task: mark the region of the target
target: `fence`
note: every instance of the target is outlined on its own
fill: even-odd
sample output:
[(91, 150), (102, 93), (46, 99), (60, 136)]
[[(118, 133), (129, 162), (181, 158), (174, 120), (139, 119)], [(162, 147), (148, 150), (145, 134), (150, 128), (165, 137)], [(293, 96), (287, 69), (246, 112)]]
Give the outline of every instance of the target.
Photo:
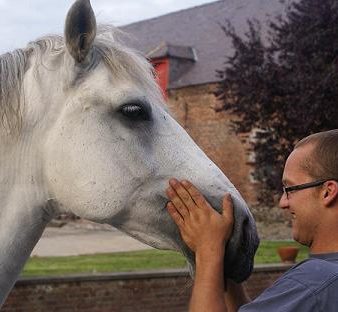
[[(157, 271), (122, 273), (118, 273), (41, 278), (22, 278), (18, 280), (1, 311), (6, 312), (43, 312), (70, 311), (75, 312), (79, 311), (88, 312), (161, 312), (187, 312), (192, 282), (186, 270), (163, 270)], [(285, 265), (270, 265), (266, 266), (257, 266), (248, 281), (244, 284), (251, 298), (254, 298), (273, 283), (276, 279), (290, 267)]]

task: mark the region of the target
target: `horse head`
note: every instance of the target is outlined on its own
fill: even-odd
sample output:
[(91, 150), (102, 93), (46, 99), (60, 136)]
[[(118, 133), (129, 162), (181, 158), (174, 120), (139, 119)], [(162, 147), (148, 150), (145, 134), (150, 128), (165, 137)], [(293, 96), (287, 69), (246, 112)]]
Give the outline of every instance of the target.
[[(79, 216), (96, 222), (109, 224), (147, 244), (157, 248), (178, 250), (186, 256), (190, 264), (194, 265), (194, 256), (181, 239), (178, 230), (165, 208), (168, 200), (165, 191), (169, 178), (188, 179), (196, 185), (219, 212), (224, 192), (229, 192), (233, 198), (235, 223), (232, 236), (228, 244), (225, 259), (225, 275), (237, 281), (245, 280), (252, 271), (254, 253), (259, 243), (254, 221), (246, 204), (239, 193), (227, 178), (193, 141), (186, 132), (173, 118), (168, 111), (160, 90), (155, 80), (152, 68), (143, 56), (122, 44), (118, 38), (118, 31), (110, 27), (97, 28), (95, 18), (89, 0), (77, 0), (70, 9), (66, 19), (64, 40), (60, 37), (46, 37), (31, 43), (20, 52), (22, 69), (13, 71), (24, 72), (21, 83), (17, 89), (21, 91), (21, 136), (16, 140), (17, 144), (24, 141), (20, 150), (24, 177), (20, 181), (20, 187), (28, 186), (31, 191), (30, 201), (34, 196), (40, 200), (31, 203), (32, 209), (27, 209), (29, 201), (25, 201), (25, 214), (39, 209), (50, 217), (62, 212), (71, 212)], [(6, 157), (2, 155), (2, 159), (9, 160), (15, 149), (11, 148)], [(26, 217), (20, 228), (34, 218)], [(6, 118), (8, 127), (10, 118), (8, 113)], [(28, 198), (28, 189), (23, 193)], [(41, 220), (49, 219), (42, 215)], [(10, 199), (3, 196), (9, 204)]]

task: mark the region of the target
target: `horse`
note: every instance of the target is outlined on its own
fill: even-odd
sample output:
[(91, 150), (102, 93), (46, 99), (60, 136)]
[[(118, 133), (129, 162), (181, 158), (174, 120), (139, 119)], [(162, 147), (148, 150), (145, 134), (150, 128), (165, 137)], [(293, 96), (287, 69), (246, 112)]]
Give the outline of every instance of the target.
[(13, 51), (0, 56), (0, 273), (0, 307), (5, 300), (30, 254), (49, 222), (61, 213), (70, 213), (95, 222), (109, 224), (152, 247), (179, 251), (185, 256), (194, 273), (194, 255), (183, 242), (177, 228), (165, 208), (168, 201), (165, 192), (169, 178), (189, 179), (201, 190), (213, 207), (220, 212), (222, 198), (225, 192), (229, 192), (233, 198), (235, 223), (231, 238), (226, 248), (225, 263), (225, 276), (241, 282), (250, 275), (253, 265), (253, 258), (259, 242), (254, 221), (246, 203), (231, 182), (194, 142), (180, 125), (173, 118), (167, 108), (152, 67), (142, 54), (123, 44), (119, 30), (111, 26), (98, 26), (89, 0), (76, 0), (68, 11), (65, 23), (64, 36), (46, 36), (28, 44), (26, 48)]

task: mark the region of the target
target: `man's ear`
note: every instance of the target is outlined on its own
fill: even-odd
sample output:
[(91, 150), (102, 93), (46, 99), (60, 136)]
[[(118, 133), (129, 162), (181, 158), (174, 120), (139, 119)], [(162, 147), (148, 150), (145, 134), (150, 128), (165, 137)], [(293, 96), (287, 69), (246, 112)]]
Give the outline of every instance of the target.
[(325, 206), (331, 206), (335, 203), (338, 203), (338, 182), (333, 180), (328, 180), (330, 181), (325, 182), (322, 194), (323, 201)]

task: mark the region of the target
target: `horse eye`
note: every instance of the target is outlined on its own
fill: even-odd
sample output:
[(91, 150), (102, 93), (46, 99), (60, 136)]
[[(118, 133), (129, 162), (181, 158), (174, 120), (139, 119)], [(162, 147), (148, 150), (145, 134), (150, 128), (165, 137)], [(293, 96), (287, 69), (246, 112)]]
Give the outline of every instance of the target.
[(121, 113), (126, 117), (133, 120), (149, 120), (149, 115), (145, 109), (139, 104), (136, 104), (132, 103), (130, 104), (126, 104), (121, 107)]

